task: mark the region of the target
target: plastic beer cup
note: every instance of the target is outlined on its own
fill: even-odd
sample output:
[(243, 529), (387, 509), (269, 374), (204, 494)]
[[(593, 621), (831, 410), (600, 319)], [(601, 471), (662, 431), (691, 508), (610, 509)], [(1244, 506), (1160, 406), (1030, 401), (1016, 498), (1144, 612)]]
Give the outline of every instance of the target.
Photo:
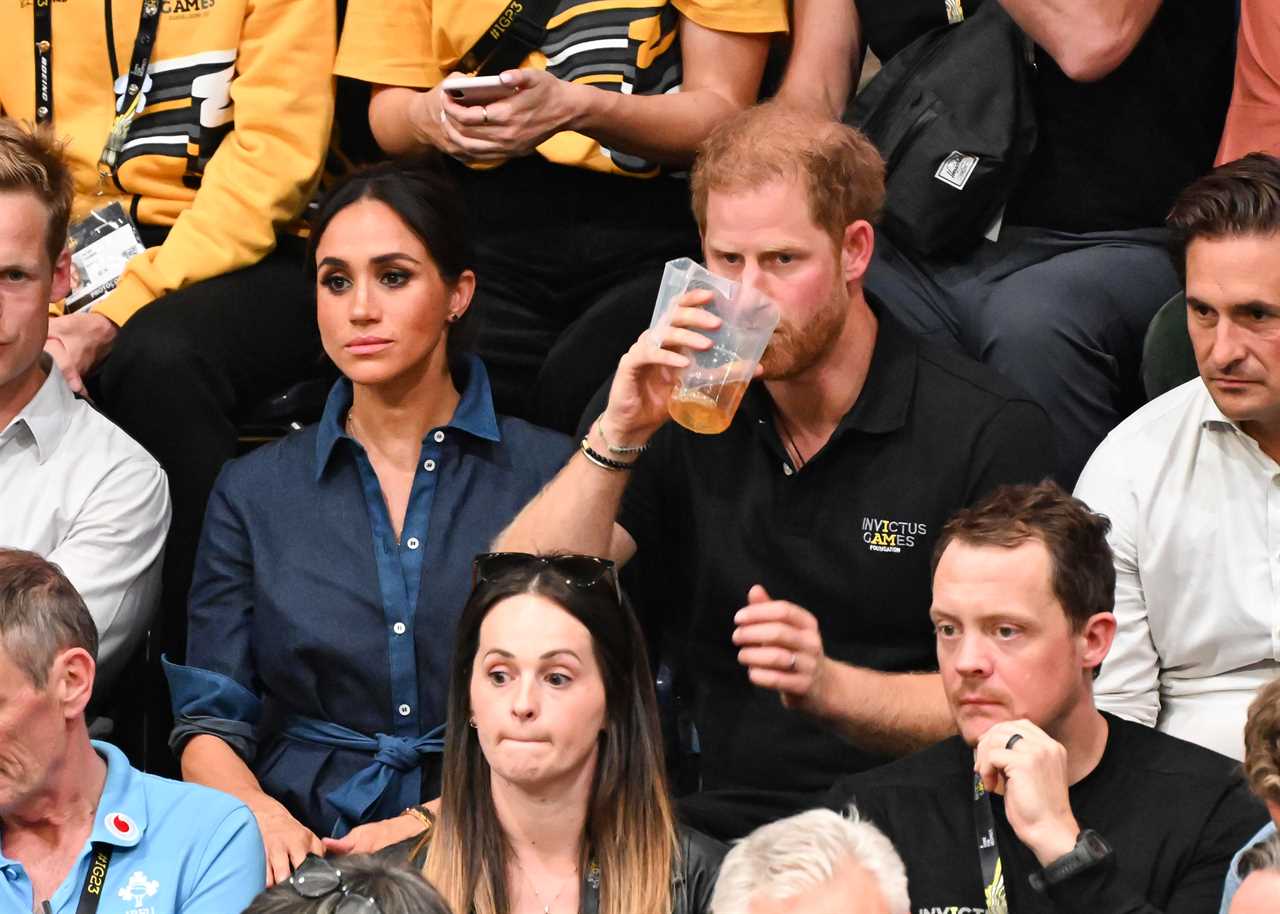
[(696, 433), (717, 434), (728, 428), (780, 317), (777, 306), (757, 290), (714, 275), (686, 257), (667, 264), (650, 328), (659, 328), (668, 324), (671, 304), (685, 292), (702, 289), (712, 292), (712, 299), (704, 308), (722, 319), (721, 327), (714, 331), (697, 330), (712, 341), (711, 349), (686, 351), (691, 363), (679, 375), (668, 401), (668, 412), (677, 423)]

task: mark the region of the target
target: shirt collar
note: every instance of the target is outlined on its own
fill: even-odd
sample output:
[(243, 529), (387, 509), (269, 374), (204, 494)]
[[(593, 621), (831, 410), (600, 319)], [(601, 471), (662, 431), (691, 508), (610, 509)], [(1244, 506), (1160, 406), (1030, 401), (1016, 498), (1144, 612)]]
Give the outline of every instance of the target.
[(122, 752), (111, 744), (94, 740), (91, 744), (107, 764), (107, 775), (90, 838), (90, 843), (104, 843), (123, 848), (136, 846), (147, 829), (147, 811), (144, 793), (137, 780), (142, 776), (134, 770)]
[(1220, 409), (1202, 379), (1197, 378), (1195, 382), (1200, 385), (1200, 396), (1202, 401), (1201, 420), (1201, 428), (1208, 430), (1227, 430), (1242, 431), (1238, 424), (1228, 418)]
[(891, 316), (876, 297), (867, 291), (866, 300), (877, 319), (878, 329), (867, 375), (857, 399), (836, 430), (836, 435), (850, 428), (868, 434), (887, 434), (905, 426), (916, 382), (918, 359), (918, 344), (909, 332)]
[[(453, 381), (461, 387), (460, 400), (451, 419), (446, 426), (492, 442), (502, 441), (492, 400), (491, 388), (486, 369), (478, 357), (469, 354), (453, 372)], [(316, 443), (316, 479), (320, 478), (331, 459), (337, 441), (347, 438), (343, 425), (352, 402), (353, 391), (350, 379), (340, 377), (329, 393), (318, 427)]]
[(43, 464), (53, 455), (64, 436), (70, 423), (75, 398), (61, 373), (46, 352), (41, 357), (41, 367), (46, 373), (46, 377), (35, 395), (15, 417), (7, 428), (0, 431), (2, 433), (20, 422), (26, 426), (35, 442), (38, 463)]

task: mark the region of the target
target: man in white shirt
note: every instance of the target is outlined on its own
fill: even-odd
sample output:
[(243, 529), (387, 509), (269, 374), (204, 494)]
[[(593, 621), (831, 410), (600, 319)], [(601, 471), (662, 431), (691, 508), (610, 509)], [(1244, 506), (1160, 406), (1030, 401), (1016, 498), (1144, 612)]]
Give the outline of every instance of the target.
[(1113, 521), (1110, 542), (1115, 556), (1117, 636), (1095, 685), (1098, 706), (1240, 759), (1246, 710), (1255, 690), (1280, 672), (1280, 159), (1257, 153), (1217, 169), (1182, 192), (1168, 222), (1184, 252), (1189, 328), (1201, 376), (1148, 403), (1115, 429), (1095, 451), (1080, 479), (1074, 494)]
[(140, 643), (157, 604), (162, 552), (171, 514), (166, 479), (159, 465), (136, 443), (86, 403), (77, 399), (43, 353), (47, 335), (49, 303), (68, 294), (70, 259), (64, 249), (73, 182), (57, 146), (47, 135), (30, 133), (10, 119), (0, 118), (0, 546), (30, 549), (58, 564), (81, 593), (100, 632), (99, 680), (104, 691)]

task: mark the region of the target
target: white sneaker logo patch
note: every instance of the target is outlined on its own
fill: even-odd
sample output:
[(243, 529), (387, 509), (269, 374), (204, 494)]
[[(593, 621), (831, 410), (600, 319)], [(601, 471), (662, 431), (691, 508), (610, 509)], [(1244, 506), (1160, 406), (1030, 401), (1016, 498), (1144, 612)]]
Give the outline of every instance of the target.
[(977, 156), (963, 153), (959, 151), (952, 151), (942, 162), (935, 173), (935, 178), (959, 190), (963, 190), (981, 159)]

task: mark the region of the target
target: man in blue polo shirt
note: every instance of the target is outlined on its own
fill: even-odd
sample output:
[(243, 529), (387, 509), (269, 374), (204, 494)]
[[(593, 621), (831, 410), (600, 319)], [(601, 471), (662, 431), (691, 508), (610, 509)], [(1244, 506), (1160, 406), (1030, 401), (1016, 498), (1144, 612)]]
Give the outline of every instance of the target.
[(0, 550), (0, 911), (48, 914), (233, 914), (245, 908), (266, 881), (263, 845), (255, 820), (246, 807), (231, 797), (203, 787), (163, 779), (136, 771), (117, 748), (89, 739), (84, 713), (94, 682), (98, 633), (79, 594), (57, 567), (29, 551)]

